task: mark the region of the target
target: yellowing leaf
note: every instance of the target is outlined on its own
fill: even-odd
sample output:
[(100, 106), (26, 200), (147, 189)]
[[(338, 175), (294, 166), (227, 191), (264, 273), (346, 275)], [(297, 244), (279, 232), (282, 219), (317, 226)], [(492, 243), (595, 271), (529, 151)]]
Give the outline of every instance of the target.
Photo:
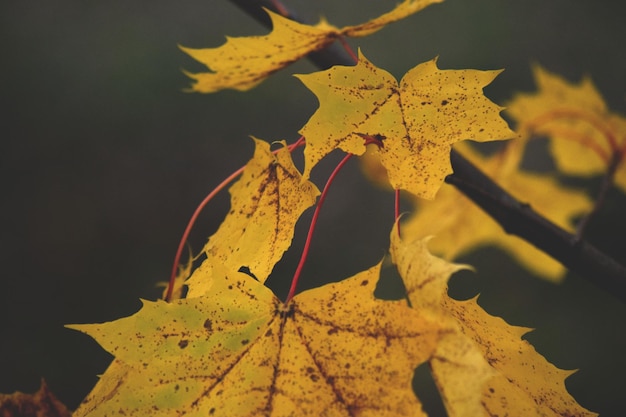
[(412, 307), (417, 310), (434, 312), (441, 322), (446, 324), (453, 330), (445, 335), (438, 343), (437, 348), (430, 361), (431, 372), (439, 390), (444, 404), (450, 417), (475, 417), (483, 415), (481, 402), (484, 384), (494, 373), (475, 344), (460, 332), (458, 324), (442, 307), (442, 299), (446, 296), (448, 279), (454, 272), (467, 267), (450, 263), (430, 254), (427, 248), (428, 239), (416, 240), (408, 244), (399, 238), (395, 228), (391, 235), (391, 256), (405, 285)]
[[(451, 260), (481, 246), (495, 245), (505, 250), (534, 273), (553, 281), (559, 281), (564, 275), (566, 271), (562, 265), (543, 252), (518, 237), (506, 234), (498, 224), (462, 194), (452, 186), (444, 184), (434, 201), (415, 200), (417, 210), (401, 228), (406, 236), (418, 237), (435, 236), (428, 244), (432, 252)], [(548, 175), (525, 172), (518, 170), (518, 164), (523, 148), (521, 144), (511, 142), (505, 150), (488, 158), (479, 155), (468, 146), (456, 148), (461, 153), (513, 195), (528, 203), (537, 211), (565, 229), (572, 230), (572, 218), (592, 210), (593, 204), (585, 193), (564, 187)]]
[(299, 294), (286, 306), (274, 296), (269, 289), (243, 273), (234, 273), (215, 279), (206, 296), (165, 302), (144, 302), (143, 308), (135, 315), (109, 323), (69, 326), (92, 336), (115, 357), (115, 361), (73, 416), (127, 416), (286, 416), (290, 415), (307, 416), (425, 416), (410, 386), (414, 368), (428, 359), (445, 329), (402, 301), (384, 301), (373, 297), (379, 273), (379, 265), (351, 278)]
[(500, 71), (456, 70), (438, 70), (435, 59), (419, 65), (408, 72), (399, 84), (391, 74), (375, 66), (360, 53), (359, 63), (353, 67), (334, 67), (329, 70), (297, 77), (318, 97), (320, 107), (300, 132), (306, 139), (304, 176), (308, 177), (314, 165), (333, 150), (339, 148), (346, 152), (360, 155), (365, 152), (364, 137), (374, 137), (382, 140), (383, 146), (380, 150), (381, 162), (387, 170), (393, 188), (406, 190), (419, 197), (433, 198), (446, 175), (452, 172), (449, 157), (451, 145), (463, 139), (485, 141), (510, 137), (512, 133), (500, 115), (501, 108), (490, 101), (482, 94), (482, 90)]
[(574, 372), (559, 369), (551, 364), (526, 341), (520, 338), (531, 329), (509, 325), (500, 318), (489, 315), (478, 304), (476, 299), (461, 301), (444, 298), (444, 306), (460, 325), (460, 331), (474, 342), (497, 375), (487, 380), (486, 387), (483, 391), (483, 401), (486, 415), (555, 416), (570, 417), (595, 416), (598, 415), (580, 406), (568, 393), (565, 384), (565, 379)]
[(572, 372), (557, 369), (536, 352), (532, 346), (520, 338), (528, 329), (508, 325), (504, 320), (489, 315), (477, 304), (476, 299), (458, 302), (447, 295), (447, 281), (452, 273), (462, 267), (434, 257), (427, 251), (427, 241), (420, 239), (409, 241), (401, 240), (395, 229), (391, 235), (391, 248), (392, 258), (403, 280), (412, 306), (419, 311), (428, 309), (438, 315), (441, 322), (447, 324), (451, 329), (440, 342), (430, 362), (432, 373), (450, 417), (503, 416), (591, 416), (596, 415), (579, 406), (567, 392), (564, 381)]
[[(228, 270), (238, 270), (242, 267), (247, 267), (260, 282), (265, 282), (274, 266), (291, 244), (296, 223), (303, 211), (315, 203), (319, 191), (313, 183), (303, 180), (301, 175), (294, 165), (289, 152), (284, 143), (276, 155), (272, 154), (269, 143), (255, 139), (256, 148), (254, 156), (248, 163), (240, 179), (230, 188), (231, 200), (231, 210), (215, 234), (211, 236), (203, 251), (212, 262), (220, 263)], [(196, 295), (192, 287), (194, 280), (190, 280), (190, 290)]]
[(549, 136), (551, 151), (558, 166), (563, 172), (575, 175), (586, 176), (602, 174), (607, 171), (613, 157), (617, 157), (622, 161), (618, 167), (615, 176), (615, 183), (626, 192), (626, 166), (623, 162), (626, 155), (626, 117), (610, 112), (602, 97), (589, 78), (585, 78), (578, 84), (574, 84), (537, 66), (533, 69), (538, 89), (536, 94), (517, 94), (508, 106), (506, 111), (513, 116), (518, 124), (518, 130), (527, 134), (539, 134)]
[(197, 92), (209, 93), (228, 88), (243, 91), (253, 88), (270, 75), (296, 61), (312, 52), (323, 49), (342, 36), (360, 37), (368, 35), (377, 31), (388, 24), (402, 19), (432, 4), (441, 2), (444, 0), (405, 0), (392, 11), (361, 25), (349, 26), (340, 29), (329, 24), (323, 20), (315, 26), (298, 23), (267, 10), (273, 25), (273, 30), (269, 35), (234, 38), (228, 38), (225, 44), (217, 48), (194, 49), (182, 47), (180, 48), (198, 61), (207, 66), (211, 72), (207, 73), (186, 74), (196, 81), (190, 90)]
[(212, 72), (200, 73), (185, 73), (195, 81), (191, 88), (191, 92), (210, 93), (229, 88), (241, 91), (246, 91), (256, 86), (271, 74), (298, 60), (311, 51), (320, 49), (333, 42), (337, 35), (337, 29), (324, 23), (317, 26), (311, 26), (298, 23), (283, 17), (268, 10), (274, 29), (269, 35), (237, 38), (228, 37), (226, 43), (220, 47), (216, 48), (195, 49), (180, 47), (193, 58), (206, 66)]

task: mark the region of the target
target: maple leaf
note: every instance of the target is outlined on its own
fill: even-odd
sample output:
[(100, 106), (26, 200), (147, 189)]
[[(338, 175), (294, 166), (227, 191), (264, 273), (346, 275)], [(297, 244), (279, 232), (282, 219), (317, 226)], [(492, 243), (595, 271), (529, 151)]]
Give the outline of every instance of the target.
[(298, 294), (285, 306), (268, 288), (243, 273), (226, 273), (215, 280), (205, 296), (179, 300), (169, 303), (143, 301), (143, 308), (134, 315), (108, 323), (68, 326), (90, 335), (116, 358), (73, 417), (90, 415), (163, 416), (184, 415), (223, 416), (331, 416), (366, 415), (387, 416), (424, 415), (411, 387), (413, 369), (430, 357), (445, 328), (428, 318), (428, 313), (409, 308), (405, 301), (383, 301), (373, 297), (380, 270), (380, 264), (348, 279)]
[(610, 111), (590, 78), (585, 78), (578, 84), (572, 84), (559, 76), (548, 72), (539, 66), (534, 66), (533, 71), (538, 90), (535, 94), (517, 94), (508, 105), (507, 112), (518, 122), (518, 130), (527, 134), (539, 134), (549, 136), (551, 152), (559, 169), (566, 173), (581, 176), (591, 176), (606, 172), (610, 164), (617, 163), (614, 182), (622, 191), (626, 191), (626, 166), (623, 162), (626, 158), (626, 117)]
[(323, 49), (342, 36), (360, 37), (374, 33), (386, 25), (404, 18), (442, 0), (405, 0), (391, 11), (363, 24), (338, 28), (323, 20), (315, 26), (295, 22), (266, 9), (272, 21), (273, 30), (269, 35), (233, 38), (227, 36), (227, 43), (217, 48), (194, 49), (183, 47), (181, 49), (195, 59), (208, 67), (211, 73), (185, 73), (196, 82), (190, 87), (193, 92), (209, 93), (228, 88), (243, 91), (253, 88), (270, 75), (307, 55), (312, 52)]
[[(247, 164), (240, 179), (230, 188), (231, 200), (231, 209), (219, 228), (209, 239), (203, 250), (209, 259), (223, 265), (229, 270), (238, 270), (245, 266), (260, 282), (265, 282), (274, 266), (289, 247), (293, 237), (295, 225), (302, 212), (314, 204), (320, 192), (312, 182), (303, 180), (300, 173), (294, 165), (289, 151), (283, 141), (276, 155), (271, 152), (269, 143), (253, 138), (256, 144), (254, 156)], [(190, 296), (201, 295), (205, 285), (209, 285), (207, 278), (212, 275), (208, 269), (212, 262), (203, 267), (203, 274), (197, 274), (188, 281)], [(204, 284), (194, 285), (198, 280), (203, 280)]]
[(436, 59), (420, 64), (408, 72), (399, 84), (391, 74), (373, 65), (359, 51), (359, 63), (352, 67), (337, 66), (329, 70), (297, 77), (319, 98), (320, 106), (300, 132), (306, 139), (304, 175), (307, 179), (313, 166), (334, 149), (339, 148), (346, 152), (361, 155), (365, 152), (364, 137), (373, 137), (381, 140), (380, 158), (394, 188), (406, 190), (419, 197), (432, 199), (446, 176), (452, 172), (449, 157), (451, 144), (464, 139), (483, 141), (511, 137), (512, 133), (499, 114), (502, 109), (482, 95), (482, 89), (493, 80), (500, 71), (458, 70), (441, 70), (437, 68)]
[[(562, 280), (566, 270), (560, 263), (522, 239), (505, 233), (500, 225), (496, 222), (453, 186), (444, 184), (434, 201), (413, 200), (417, 207), (416, 212), (402, 226), (403, 233), (407, 236), (422, 237), (434, 235), (429, 244), (432, 251), (449, 259), (454, 259), (480, 246), (495, 245), (505, 250), (523, 265), (534, 273), (552, 281)], [(480, 166), (485, 174), (497, 180), (500, 185), (513, 195), (522, 198), (538, 211), (560, 226), (569, 230), (573, 230), (572, 219), (591, 210), (594, 205), (584, 192), (568, 188), (560, 184), (549, 175), (526, 172), (519, 169), (519, 163), (524, 147), (524, 141), (515, 139), (502, 151), (489, 157), (481, 156), (469, 146), (459, 146), (455, 149), (476, 165)]]
[(566, 390), (564, 381), (572, 372), (558, 369), (548, 362), (526, 341), (520, 338), (531, 329), (508, 325), (503, 319), (489, 315), (479, 306), (476, 298), (465, 301), (457, 301), (447, 296), (447, 282), (451, 274), (464, 266), (449, 263), (430, 254), (427, 248), (427, 239), (402, 240), (395, 229), (391, 232), (391, 248), (392, 260), (397, 266), (413, 308), (420, 311), (426, 309), (439, 315), (441, 321), (453, 329), (438, 343), (437, 348), (429, 362), (433, 376), (449, 416), (456, 417), (497, 416), (501, 415), (524, 416), (592, 416), (597, 415), (579, 406)]

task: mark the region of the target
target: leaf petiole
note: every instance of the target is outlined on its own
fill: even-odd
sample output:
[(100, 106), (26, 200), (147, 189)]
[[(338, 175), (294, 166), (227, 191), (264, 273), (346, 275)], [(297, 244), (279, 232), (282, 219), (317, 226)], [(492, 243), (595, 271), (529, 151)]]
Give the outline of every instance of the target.
[(321, 208), (324, 202), (329, 189), (336, 176), (345, 164), (349, 161), (353, 154), (347, 154), (339, 163), (335, 168), (329, 177), (317, 203), (311, 222), (301, 257), (291, 282), (291, 286), (287, 297), (284, 304), (288, 304), (295, 294), (297, 284), (308, 255), (314, 230), (315, 229)]
[[(315, 229), (321, 208), (326, 198), (329, 188), (339, 172), (341, 170), (354, 154), (347, 154), (338, 164), (330, 175), (320, 196), (313, 215), (299, 263), (293, 276), (289, 292), (284, 303), (286, 305), (294, 297), (298, 282), (309, 252), (314, 230)], [(365, 140), (365, 145), (371, 144), (375, 144), (379, 146), (383, 146), (381, 141), (367, 135), (362, 135)]]

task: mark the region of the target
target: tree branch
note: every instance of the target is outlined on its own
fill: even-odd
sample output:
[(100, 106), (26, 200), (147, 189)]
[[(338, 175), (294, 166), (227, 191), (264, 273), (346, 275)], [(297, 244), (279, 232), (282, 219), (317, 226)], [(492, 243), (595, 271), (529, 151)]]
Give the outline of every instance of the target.
[(560, 262), (571, 271), (578, 274), (599, 287), (608, 291), (626, 303), (626, 268), (587, 242), (564, 230), (533, 210), (530, 205), (520, 202), (503, 189), (457, 152), (451, 151), (451, 161), (454, 173), (446, 177), (446, 182), (453, 185), (500, 224), (507, 233), (520, 237), (551, 256)]
[[(626, 303), (626, 268), (587, 242), (569, 233), (536, 212), (527, 204), (518, 201), (457, 152), (451, 150), (451, 162), (454, 173), (446, 177), (446, 182), (453, 185), (500, 224), (507, 233), (520, 237), (556, 259), (571, 271), (576, 273)], [(302, 22), (292, 11), (288, 10), (276, 0), (229, 0), (267, 27), (271, 28), (271, 22), (263, 8), (269, 9), (297, 21)], [(335, 44), (328, 48), (311, 54), (307, 57), (320, 69), (326, 69), (334, 65), (353, 65), (353, 61), (344, 49)]]

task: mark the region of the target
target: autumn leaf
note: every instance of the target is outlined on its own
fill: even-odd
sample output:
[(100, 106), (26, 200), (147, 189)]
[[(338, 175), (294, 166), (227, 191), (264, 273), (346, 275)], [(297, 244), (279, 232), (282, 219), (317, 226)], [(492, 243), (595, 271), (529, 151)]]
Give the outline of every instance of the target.
[(618, 164), (614, 176), (615, 183), (622, 191), (626, 191), (626, 118), (622, 115), (611, 112), (590, 78), (585, 78), (578, 84), (571, 83), (559, 76), (549, 72), (536, 65), (533, 70), (538, 89), (537, 93), (517, 94), (508, 105), (507, 112), (518, 122), (518, 131), (531, 135), (544, 135), (549, 137), (551, 152), (559, 169), (565, 173), (581, 176), (591, 176), (605, 173), (613, 163)]
[(244, 91), (251, 89), (273, 73), (287, 66), (312, 52), (323, 49), (342, 36), (359, 37), (372, 34), (388, 24), (402, 19), (432, 4), (441, 2), (444, 0), (406, 0), (396, 6), (394, 10), (363, 24), (338, 28), (323, 20), (315, 26), (295, 22), (271, 11), (266, 10), (272, 21), (273, 29), (269, 35), (234, 38), (228, 37), (225, 44), (217, 48), (196, 49), (181, 47), (182, 50), (207, 67), (212, 72), (202, 73), (185, 73), (196, 82), (190, 87), (193, 92), (209, 93), (229, 88)]
[[(303, 180), (301, 174), (294, 165), (285, 143), (281, 142), (282, 147), (275, 156), (271, 151), (269, 143), (254, 138), (256, 146), (254, 155), (245, 168), (240, 179), (230, 188), (231, 200), (231, 209), (219, 228), (209, 239), (203, 250), (211, 261), (222, 264), (229, 270), (238, 270), (244, 266), (261, 282), (265, 282), (274, 266), (289, 247), (293, 237), (295, 225), (302, 212), (314, 204), (320, 192), (315, 185), (309, 181)], [(192, 276), (188, 282), (190, 289), (190, 296), (201, 295), (205, 288), (201, 284), (192, 288), (197, 277)], [(211, 274), (205, 271), (204, 280)]]
[(469, 267), (450, 263), (430, 254), (427, 248), (428, 239), (415, 240), (409, 244), (400, 239), (396, 229), (391, 233), (391, 256), (405, 285), (412, 307), (419, 311), (429, 310), (439, 316), (441, 321), (454, 329), (440, 340), (430, 362), (431, 372), (442, 397), (443, 402), (450, 417), (474, 417), (483, 415), (481, 402), (486, 381), (495, 374), (488, 363), (474, 343), (460, 332), (458, 324), (442, 307), (441, 301), (447, 292), (447, 281), (454, 272)]
[(92, 415), (161, 416), (188, 415), (219, 416), (356, 416), (424, 416), (411, 385), (414, 368), (430, 358), (439, 338), (448, 330), (428, 318), (428, 313), (409, 308), (405, 301), (385, 301), (373, 298), (381, 264), (348, 279), (298, 294), (285, 306), (269, 289), (247, 275), (238, 272), (225, 274), (214, 280), (206, 296), (177, 300), (171, 303), (143, 301), (143, 308), (134, 315), (108, 323), (68, 326), (90, 335), (116, 358), (73, 417)]
[(482, 93), (482, 89), (493, 80), (500, 71), (458, 70), (441, 70), (437, 68), (436, 59), (420, 64), (408, 72), (399, 84), (391, 74), (373, 65), (359, 52), (359, 63), (353, 67), (334, 67), (329, 70), (297, 77), (319, 98), (320, 106), (300, 132), (306, 139), (304, 175), (307, 179), (312, 169), (325, 155), (338, 148), (350, 153), (361, 155), (365, 152), (364, 137), (373, 137), (381, 140), (380, 158), (394, 188), (406, 190), (419, 197), (432, 199), (447, 175), (452, 172), (448, 154), (453, 143), (466, 139), (485, 141), (509, 137), (513, 134), (499, 114), (502, 108), (488, 100)]
[(434, 354), (429, 362), (434, 379), (450, 417), (500, 416), (592, 416), (596, 415), (581, 407), (567, 392), (564, 381), (572, 372), (558, 369), (548, 362), (526, 341), (520, 338), (530, 329), (508, 325), (504, 320), (490, 315), (479, 306), (476, 299), (457, 301), (447, 296), (447, 282), (451, 274), (463, 267), (432, 256), (427, 249), (427, 239), (418, 239), (407, 241), (400, 238), (395, 228), (391, 235), (391, 254), (404, 283), (412, 306), (419, 311), (427, 309), (439, 315), (439, 319), (453, 329), (441, 339)]
[[(451, 185), (444, 184), (434, 201), (414, 200), (416, 211), (402, 226), (403, 233), (407, 236), (418, 237), (435, 236), (429, 243), (430, 249), (435, 253), (451, 260), (482, 246), (493, 245), (500, 247), (513, 256), (520, 263), (537, 275), (552, 281), (561, 281), (566, 271), (560, 263), (522, 239), (505, 233), (499, 224)], [(572, 220), (577, 216), (591, 211), (593, 204), (584, 192), (568, 188), (562, 185), (548, 174), (531, 173), (519, 169), (519, 163), (524, 147), (523, 141), (515, 139), (509, 143), (504, 150), (489, 157), (482, 156), (468, 146), (457, 146), (457, 150), (475, 165), (481, 167), (484, 173), (494, 179), (511, 194), (520, 198), (555, 223), (568, 230), (573, 230)]]

